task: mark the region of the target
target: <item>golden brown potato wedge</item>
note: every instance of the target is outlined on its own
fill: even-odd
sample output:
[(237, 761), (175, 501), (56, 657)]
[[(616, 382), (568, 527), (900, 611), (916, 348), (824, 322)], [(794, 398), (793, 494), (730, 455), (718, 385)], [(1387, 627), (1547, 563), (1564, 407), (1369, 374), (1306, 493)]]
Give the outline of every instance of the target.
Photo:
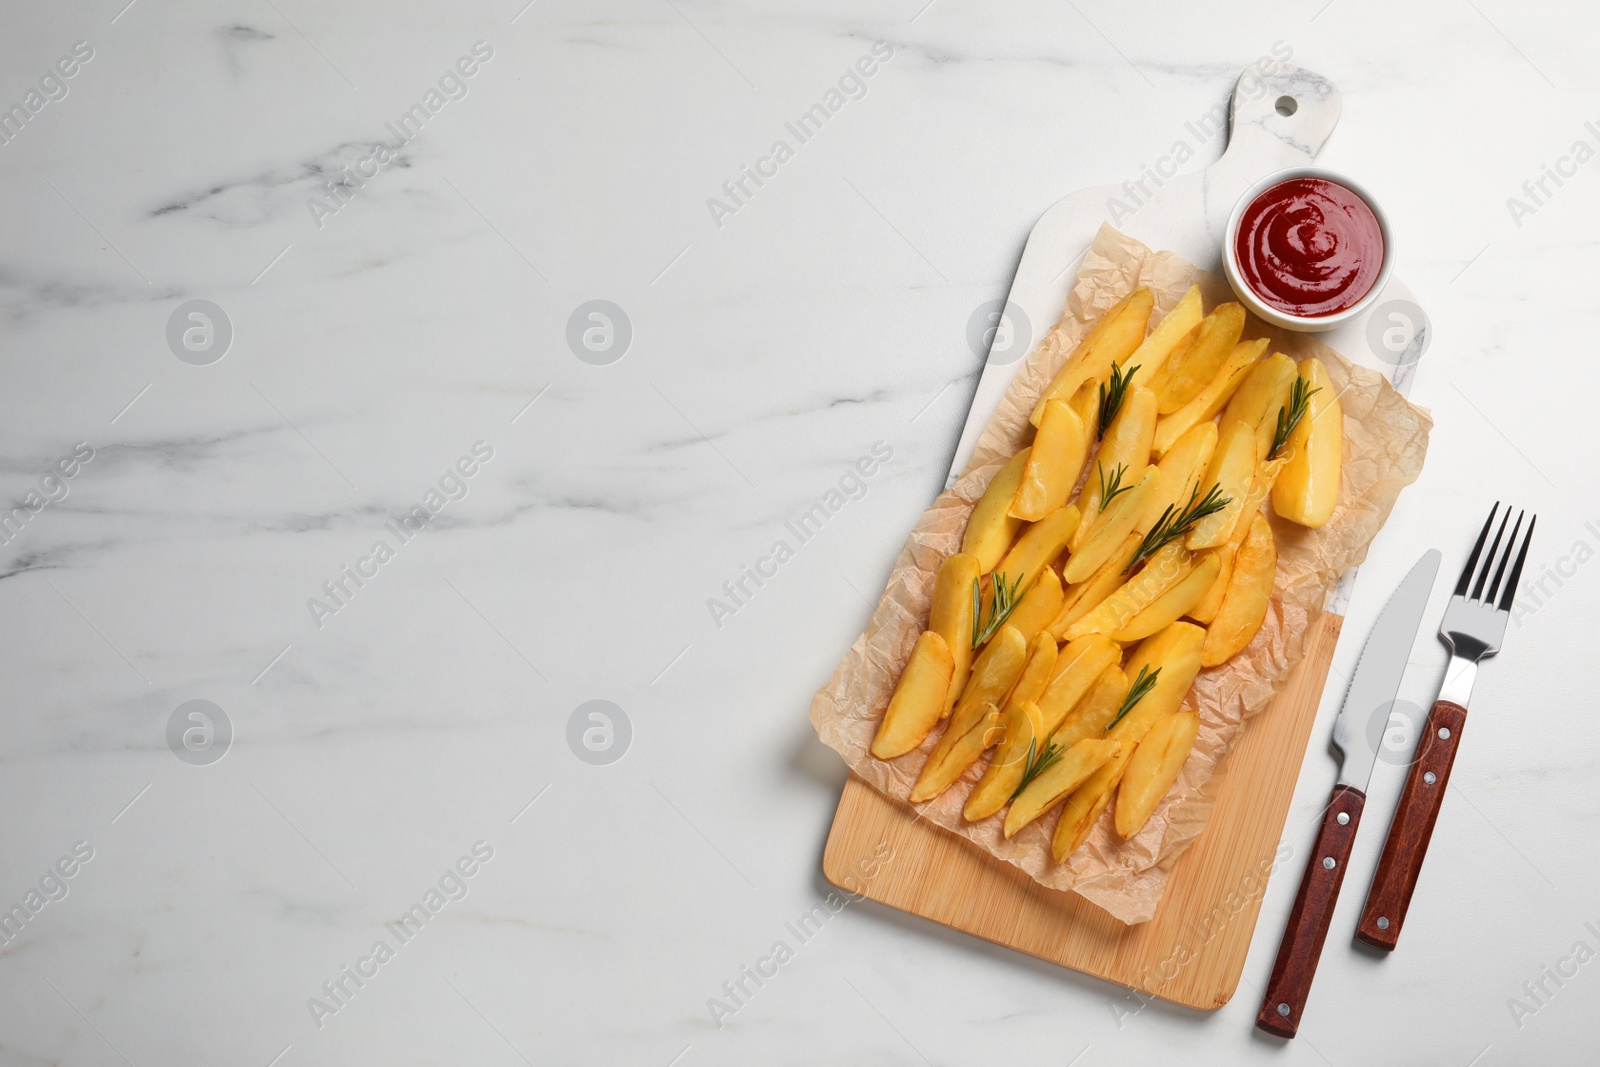
[(1174, 542), (1165, 546), (1149, 559), (1139, 571), (1068, 628), (1065, 635), (1071, 641), (1088, 634), (1114, 634), (1130, 623), (1171, 589), (1183, 582), (1193, 570), (1195, 559), (1181, 544)]
[(1023, 530), (1002, 561), (992, 573), (987, 587), (983, 591), (980, 621), (985, 626), (992, 610), (996, 582), (1003, 582), (1012, 590), (1018, 604), (1048, 563), (1061, 553), (1079, 523), (1079, 512), (1076, 506), (1068, 504)]
[(1178, 712), (1153, 726), (1131, 755), (1117, 795), (1114, 822), (1117, 833), (1126, 840), (1137, 834), (1176, 780), (1191, 751), (1199, 726), (1199, 716), (1192, 712)]
[(1156, 678), (1155, 684), (1128, 710), (1126, 715), (1108, 730), (1107, 736), (1137, 742), (1153, 724), (1175, 711), (1187, 694), (1201, 666), (1201, 649), (1206, 636), (1206, 629), (1180, 620), (1140, 643), (1123, 669), (1126, 675), (1136, 683), (1142, 670), (1148, 667)]
[(1220, 664), (1245, 647), (1255, 636), (1266, 616), (1274, 585), (1276, 561), (1276, 548), (1270, 524), (1264, 515), (1258, 513), (1253, 517), (1247, 533), (1236, 552), (1228, 586), (1214, 620), (1208, 629), (1201, 655), (1201, 665), (1210, 667)]
[[(1027, 660), (1005, 699), (1005, 712), (1001, 712), (1003, 721), (1010, 720), (1011, 704), (1033, 704), (1044, 691), (1056, 666), (1056, 641), (1046, 633), (1041, 633), (1027, 645)], [(941, 777), (948, 777), (953, 783), (989, 745), (974, 748), (975, 742), (965, 745), (952, 741), (952, 751), (941, 763)], [(952, 721), (952, 729), (958, 719), (971, 724), (971, 710), (982, 704), (969, 704), (964, 695)], [(984, 672), (985, 664), (979, 656), (979, 663), (973, 667), (973, 678)], [(939, 758), (939, 751), (945, 744), (942, 736), (933, 756)], [(1005, 630), (1017, 631), (1008, 625), (995, 640), (1005, 635)], [(992, 704), (994, 697), (986, 697), (983, 704)], [(990, 744), (999, 741), (997, 736)], [(1008, 637), (1008, 643), (1015, 643)]]
[(1092, 432), (1065, 400), (1048, 402), (1009, 512), (1012, 517), (1029, 521), (1037, 521), (1066, 504), (1082, 470), (1090, 448)]
[(1227, 542), (1241, 519), (1256, 470), (1253, 427), (1236, 424), (1219, 442), (1205, 477), (1199, 483), (1202, 498), (1214, 485), (1227, 502), (1224, 508), (1196, 521), (1186, 541), (1187, 548), (1194, 550), (1216, 547)]
[(1135, 532), (1143, 535), (1156, 525), (1167, 508), (1181, 509), (1186, 506), (1208, 467), (1215, 450), (1218, 437), (1215, 422), (1203, 422), (1185, 433), (1160, 459), (1158, 481), (1135, 528)]
[(1219, 569), (1210, 587), (1202, 598), (1187, 612), (1187, 616), (1197, 622), (1208, 625), (1214, 620), (1223, 598), (1232, 569), (1234, 556), (1243, 536), (1236, 531), (1236, 538), (1208, 552), (1219, 561)]
[(980, 576), (980, 566), (976, 557), (966, 553), (955, 553), (943, 560), (937, 573), (927, 628), (943, 637), (952, 659), (952, 671), (943, 715), (954, 707), (966, 684), (973, 658), (971, 643), (973, 620), (973, 589)]
[(1052, 636), (1046, 633), (1039, 633), (1029, 644), (1028, 659), (1016, 683), (1006, 697), (1006, 705), (1023, 702), (1036, 703), (1053, 677), (1059, 650)]
[(1050, 741), (1063, 750), (1082, 740), (1103, 738), (1108, 727), (1122, 706), (1130, 687), (1130, 682), (1120, 667), (1114, 664), (1101, 672), (1088, 691), (1050, 736)]
[(1059, 612), (1064, 596), (1062, 583), (1053, 568), (1047, 565), (1009, 617), (1007, 625), (1017, 628), (1030, 642), (1048, 623)]
[(1010, 804), (1003, 826), (1004, 837), (1009, 838), (1079, 786), (1105, 763), (1120, 753), (1126, 743), (1101, 738), (1082, 740), (1067, 748), (1054, 750), (1044, 749), (1048, 754), (1035, 759), (1055, 759), (1035, 776)]
[(1089, 534), (1083, 541), (1078, 550), (1070, 555), (1063, 570), (1063, 580), (1071, 585), (1086, 581), (1122, 545), (1143, 513), (1145, 503), (1155, 486), (1156, 468), (1149, 468), (1132, 488), (1118, 494), (1100, 514)]
[(992, 815), (1007, 803), (1023, 779), (1031, 753), (1043, 745), (1045, 735), (1039, 709), (1033, 701), (1010, 701), (1005, 709), (1004, 738), (995, 750), (983, 775), (969, 796), (963, 808), (963, 817), (968, 821), (978, 821)]
[(1245, 423), (1257, 429), (1257, 461), (1263, 460), (1271, 444), (1278, 408), (1287, 404), (1291, 385), (1298, 372), (1294, 361), (1280, 352), (1275, 352), (1252, 367), (1248, 376), (1229, 401), (1221, 420), (1219, 431), (1225, 431), (1236, 423)]
[(895, 758), (918, 747), (943, 713), (945, 695), (949, 687), (952, 664), (951, 654), (942, 637), (936, 633), (927, 630), (919, 636), (884, 714), (871, 748), (873, 755), (884, 760)]
[(1005, 624), (978, 654), (972, 666), (969, 678), (955, 709), (956, 715), (986, 703), (1000, 705), (1021, 676), (1029, 655), (1029, 642), (1013, 627)]
[(1191, 287), (1128, 359), (1127, 366), (1133, 385), (1141, 385), (1153, 378), (1181, 342), (1192, 333), (1204, 317), (1199, 286)]
[(1221, 568), (1221, 560), (1213, 553), (1206, 553), (1181, 580), (1174, 584), (1120, 628), (1112, 633), (1112, 638), (1118, 642), (1126, 643), (1144, 639), (1176, 621), (1189, 612), (1209, 590)]
[(1050, 734), (1084, 697), (1101, 674), (1108, 668), (1120, 662), (1122, 651), (1118, 644), (1103, 635), (1095, 634), (1074, 640), (1059, 650), (1051, 679), (1037, 701), (1041, 711), (1046, 732)]
[(1004, 718), (992, 703), (984, 703), (954, 716), (937, 746), (923, 767), (910, 795), (911, 802), (921, 803), (939, 796), (991, 747), (1004, 737)]
[[(1062, 363), (1057, 375), (1080, 362), (1086, 354), (1091, 351), (1102, 336), (1135, 299), (1139, 291), (1135, 290), (1125, 296), (1104, 313), (1091, 327)], [(1055, 333), (1066, 331), (1070, 325), (1068, 315), (1064, 314), (1062, 318), (1053, 329), (1042, 345), (1053, 343)]]
[(1059, 817), (1052, 839), (1052, 856), (1058, 862), (1063, 861), (1081, 846), (1105, 811), (1124, 772), (1134, 746), (1125, 744), (1121, 749), (1070, 794)]
[(1069, 545), (1074, 552), (1080, 547), (1102, 510), (1102, 495), (1113, 479), (1121, 486), (1132, 486), (1142, 479), (1148, 466), (1152, 439), (1156, 429), (1155, 395), (1147, 389), (1134, 388), (1128, 392), (1101, 441), (1094, 465), (1079, 497), (1078, 505), (1082, 515), (1078, 529)]
[(1244, 383), (1268, 343), (1265, 339), (1239, 342), (1215, 378), (1198, 394), (1180, 409), (1160, 419), (1151, 446), (1157, 456), (1164, 455), (1182, 435), (1200, 423), (1211, 421)]
[(1026, 447), (1015, 455), (996, 473), (971, 513), (963, 535), (962, 552), (975, 556), (979, 561), (981, 573), (988, 573), (1000, 562), (1024, 522), (1009, 515), (1009, 509), (1015, 496), (1031, 451)]
[(1343, 429), (1342, 407), (1324, 365), (1316, 358), (1308, 358), (1299, 364), (1299, 377), (1312, 392), (1308, 400), (1308, 409), (1281, 452), (1287, 459), (1274, 484), (1272, 494), (1274, 511), (1281, 517), (1310, 528), (1319, 528), (1327, 522), (1337, 505), (1340, 484)]
[(1098, 381), (1108, 376), (1113, 362), (1125, 365), (1128, 358), (1144, 340), (1153, 304), (1153, 296), (1148, 288), (1139, 288), (1110, 309), (1061, 369), (1043, 393), (1030, 416), (1033, 426), (1040, 426), (1047, 401), (1069, 399), (1084, 383)]
[(1046, 628), (1059, 640), (1063, 638), (1068, 628), (1123, 584), (1125, 580), (1124, 572), (1130, 564), (1141, 539), (1139, 534), (1133, 532), (1089, 579), (1065, 589), (1062, 606)]
[(1156, 394), (1159, 414), (1165, 415), (1179, 410), (1203, 390), (1216, 376), (1240, 340), (1246, 317), (1244, 308), (1236, 302), (1220, 304), (1198, 326), (1192, 339), (1183, 352), (1168, 359), (1148, 384)]
[(1086, 382), (1081, 386), (1068, 402), (1073, 411), (1078, 414), (1088, 429), (1092, 438), (1097, 438), (1099, 431), (1099, 382)]

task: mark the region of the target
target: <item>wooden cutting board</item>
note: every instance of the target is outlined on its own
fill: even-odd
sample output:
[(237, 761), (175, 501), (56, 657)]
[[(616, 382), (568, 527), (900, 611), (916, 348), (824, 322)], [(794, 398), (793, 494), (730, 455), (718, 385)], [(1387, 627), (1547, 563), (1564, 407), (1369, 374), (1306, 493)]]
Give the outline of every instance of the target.
[[(918, 817), (909, 805), (886, 797), (852, 774), (845, 787), (825, 848), (822, 868), (831, 884), (862, 892), (858, 870), (876, 870), (863, 891), (871, 899), (1035, 956), (1193, 1008), (1212, 1010), (1228, 1002), (1238, 984), (1269, 874), (1276, 868), (1297, 877), (1305, 858), (1279, 843), (1343, 619), (1354, 572), (1346, 576), (1309, 641), (1304, 659), (1274, 704), (1254, 718), (1220, 766), (1217, 802), (1205, 830), (1178, 860), (1154, 919), (1130, 928), (1075, 894), (1045, 888), (1018, 869)], [(990, 352), (952, 467), (951, 481), (965, 468), (975, 442), (1033, 342), (1058, 318), (1081, 256), (1104, 221), (1155, 248), (1176, 252), (1197, 266), (1221, 274), (1220, 239), (1232, 205), (1255, 180), (1276, 170), (1312, 162), (1337, 123), (1341, 103), (1332, 82), (1312, 72), (1279, 63), (1275, 69), (1246, 71), (1234, 88), (1227, 150), (1206, 170), (1157, 183), (1083, 190), (1052, 205), (1030, 233), (1005, 308), (1009, 353)], [(1415, 362), (1373, 349), (1382, 335), (1370, 314), (1322, 337), (1349, 359), (1381, 371), (1404, 392)], [(1415, 308), (1409, 289), (1393, 279), (1374, 309), (1390, 325), (1395, 308)], [(1173, 130), (1192, 149), (1202, 145), (1215, 117), (1202, 116)]]
[(1342, 621), (1339, 615), (1325, 613), (1286, 689), (1270, 707), (1255, 717), (1219, 767), (1221, 782), (1215, 809), (1202, 834), (1178, 860), (1154, 920), (1128, 927), (1075, 893), (1050, 889), (957, 836), (920, 819), (910, 805), (885, 797), (852, 773), (847, 783), (824, 850), (823, 871), (831, 883), (858, 893), (863, 888), (857, 870), (877, 870), (864, 889), (869, 898), (1005, 946), (1190, 1007), (1211, 1011), (1229, 1001), (1238, 983), (1269, 874), (1275, 865), (1296, 877), (1305, 859), (1294, 854), (1278, 858), (1279, 841)]

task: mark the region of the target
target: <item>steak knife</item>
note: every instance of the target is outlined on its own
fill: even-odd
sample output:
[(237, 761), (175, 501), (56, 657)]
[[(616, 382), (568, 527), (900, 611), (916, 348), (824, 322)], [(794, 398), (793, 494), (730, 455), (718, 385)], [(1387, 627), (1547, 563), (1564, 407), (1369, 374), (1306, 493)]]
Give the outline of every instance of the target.
[(1260, 1030), (1289, 1039), (1296, 1035), (1335, 907), (1382, 739), (1369, 728), (1372, 718), (1394, 701), (1442, 558), (1438, 550), (1428, 550), (1412, 568), (1380, 613), (1365, 643), (1334, 726), (1333, 745), (1340, 755), (1340, 770), (1296, 896), (1256, 1023)]

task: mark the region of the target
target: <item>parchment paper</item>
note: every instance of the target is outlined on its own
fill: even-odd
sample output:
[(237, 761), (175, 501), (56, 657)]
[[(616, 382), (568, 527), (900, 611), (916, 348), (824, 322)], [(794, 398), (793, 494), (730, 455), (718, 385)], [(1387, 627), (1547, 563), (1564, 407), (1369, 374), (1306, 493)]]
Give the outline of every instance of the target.
[[(1021, 869), (1045, 886), (1077, 892), (1129, 925), (1150, 920), (1156, 911), (1173, 863), (1204, 827), (1215, 798), (1209, 785), (1220, 760), (1244, 729), (1245, 720), (1268, 706), (1304, 653), (1304, 642), (1340, 575), (1361, 562), (1401, 491), (1421, 473), (1432, 419), (1405, 400), (1377, 372), (1354, 365), (1310, 335), (1277, 330), (1250, 316), (1245, 338), (1270, 337), (1270, 348), (1298, 359), (1316, 355), (1326, 366), (1344, 413), (1344, 464), (1338, 507), (1323, 529), (1311, 531), (1268, 513), (1278, 547), (1278, 568), (1268, 617), (1250, 645), (1226, 664), (1203, 670), (1184, 704), (1201, 715), (1200, 734), (1176, 784), (1139, 834), (1125, 842), (1114, 833), (1110, 808), (1082, 847), (1062, 864), (1053, 862), (1048, 845), (1059, 807), (1006, 841), (1001, 832), (1004, 811), (977, 823), (966, 823), (960, 810), (987, 761), (979, 760), (958, 783), (919, 809), (924, 817)], [(1027, 417), (1043, 389), (1096, 319), (1135, 287), (1150, 286), (1156, 302), (1153, 322), (1170, 310), (1191, 284), (1200, 284), (1206, 308), (1233, 297), (1224, 280), (1103, 226), (1082, 264), (1062, 319), (1029, 355), (977, 444), (973, 459), (959, 480), (925, 511), (905, 543), (870, 623), (814, 698), (809, 715), (822, 741), (839, 752), (854, 771), (884, 794), (903, 803), (945, 725), (937, 726), (920, 748), (888, 763), (870, 756), (869, 746), (902, 668), (927, 621), (937, 566), (958, 550), (969, 513), (1003, 463), (1032, 439)]]

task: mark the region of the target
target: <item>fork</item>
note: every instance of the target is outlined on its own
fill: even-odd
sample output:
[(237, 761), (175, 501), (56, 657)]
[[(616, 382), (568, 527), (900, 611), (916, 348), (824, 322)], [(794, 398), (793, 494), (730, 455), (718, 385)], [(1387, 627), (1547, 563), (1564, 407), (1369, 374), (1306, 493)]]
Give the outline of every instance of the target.
[(1505, 535), (1512, 508), (1508, 506), (1485, 556), (1483, 550), (1500, 505), (1495, 503), (1460, 576), (1441, 623), (1440, 636), (1451, 652), (1442, 685), (1421, 737), (1355, 935), (1359, 941), (1386, 951), (1395, 948), (1440, 809), (1464, 725), (1479, 662), (1499, 651), (1537, 518), (1520, 511), (1507, 539)]

